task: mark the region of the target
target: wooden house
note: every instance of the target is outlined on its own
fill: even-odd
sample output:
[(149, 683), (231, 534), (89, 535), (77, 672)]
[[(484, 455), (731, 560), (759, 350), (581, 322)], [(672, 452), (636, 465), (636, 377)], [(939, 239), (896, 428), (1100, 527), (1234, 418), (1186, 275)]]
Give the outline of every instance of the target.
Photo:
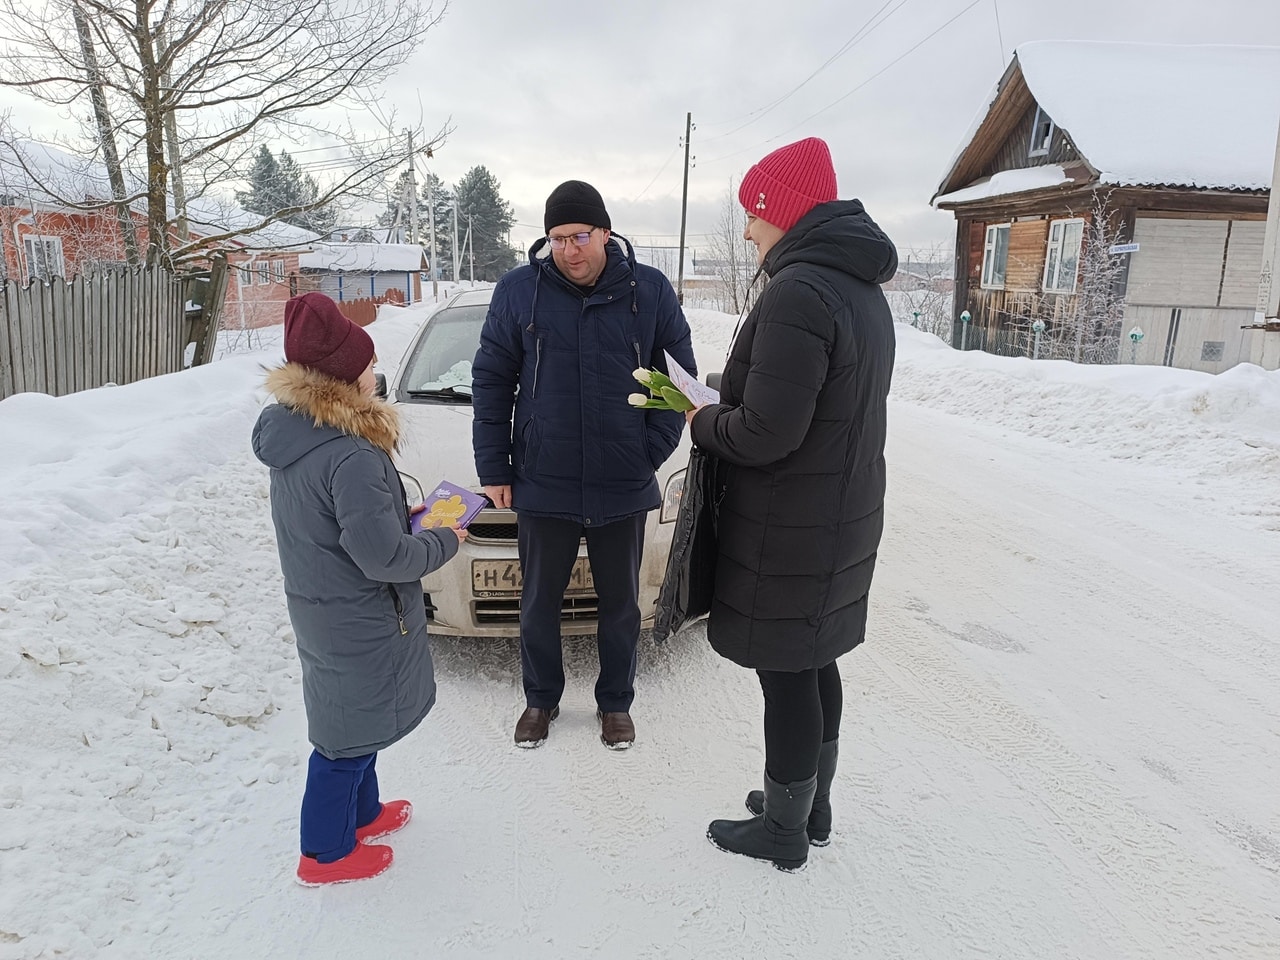
[[(21, 159), (10, 147), (0, 148), (0, 279), (47, 282), (55, 277), (68, 279), (97, 270), (126, 266), (125, 243), (115, 209), (85, 207), (111, 195), (105, 168), (46, 144), (28, 143)], [(224, 327), (245, 328), (283, 323), (283, 302), (294, 293), (313, 288), (303, 276), (299, 258), (312, 248), (319, 235), (281, 222), (255, 230), (262, 218), (230, 203), (206, 198), (189, 202), (187, 213), (189, 231), (192, 238), (225, 237), (211, 248), (225, 253), (232, 269), (222, 315)], [(136, 199), (129, 208), (139, 246), (144, 249), (147, 243), (146, 202)], [(62, 197), (51, 195), (45, 185), (57, 187)], [(28, 172), (27, 164), (34, 168), (37, 177)]]
[[(1054, 41), (1021, 45), (931, 200), (957, 217), (953, 345), (1031, 356), (1036, 326), (1048, 337), (1071, 323), (1102, 345), (1094, 360), (1162, 364), (1217, 373), (1243, 361), (1280, 368), (1280, 331), (1261, 322), (1256, 312), (1265, 225), (1280, 113), (1280, 47), (1198, 46)], [(1085, 261), (1114, 265), (1106, 283), (1115, 310), (1095, 320), (1084, 303)]]
[(418, 244), (342, 243), (327, 242), (316, 244), (300, 257), (300, 271), (304, 281), (339, 302), (366, 299), (377, 301), (393, 298), (402, 302), (415, 303), (422, 299), (422, 281), (428, 269), (426, 250)]

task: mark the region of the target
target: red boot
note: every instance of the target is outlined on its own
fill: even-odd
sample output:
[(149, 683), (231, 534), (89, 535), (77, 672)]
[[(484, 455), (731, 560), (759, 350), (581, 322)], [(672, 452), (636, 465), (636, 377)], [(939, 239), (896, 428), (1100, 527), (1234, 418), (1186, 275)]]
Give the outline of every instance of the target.
[(311, 857), (301, 856), (296, 875), (297, 882), (304, 886), (318, 886), (366, 879), (378, 876), (389, 868), (394, 857), (391, 846), (359, 843), (352, 852), (339, 860), (329, 863), (320, 863)]
[(374, 821), (357, 829), (355, 835), (358, 843), (366, 843), (389, 835), (403, 828), (410, 820), (412, 813), (412, 804), (407, 800), (394, 800), (382, 805), (381, 811)]

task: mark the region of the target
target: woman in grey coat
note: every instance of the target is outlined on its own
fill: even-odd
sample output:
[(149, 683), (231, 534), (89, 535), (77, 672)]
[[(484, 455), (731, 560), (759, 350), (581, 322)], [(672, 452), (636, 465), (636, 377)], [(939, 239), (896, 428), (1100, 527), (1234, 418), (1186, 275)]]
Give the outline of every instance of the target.
[(266, 384), (279, 402), (264, 409), (253, 431), (254, 454), (271, 469), (270, 498), (287, 601), (301, 666), (309, 738), (313, 745), (301, 815), (301, 853), (296, 879), (306, 886), (376, 877), (392, 864), (392, 848), (365, 842), (402, 828), (412, 812), (408, 801), (380, 802), (375, 767), (377, 752), (412, 732), (434, 704), (436, 692), (420, 578), (455, 556), (463, 531), (430, 529), (411, 536), (405, 495), (390, 457), (400, 436), (395, 410), (374, 396), (373, 342), (365, 331), (345, 318), (331, 299), (317, 292), (289, 299), (285, 309), (285, 365), (270, 372)]

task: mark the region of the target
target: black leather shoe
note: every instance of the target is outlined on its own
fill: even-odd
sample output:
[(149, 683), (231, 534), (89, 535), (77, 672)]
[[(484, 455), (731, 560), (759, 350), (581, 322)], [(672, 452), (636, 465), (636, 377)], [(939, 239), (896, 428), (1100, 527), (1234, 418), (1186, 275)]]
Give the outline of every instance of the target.
[(541, 746), (547, 738), (551, 721), (557, 718), (559, 714), (559, 709), (557, 705), (550, 710), (532, 707), (527, 707), (520, 717), (515, 728), (514, 741), (517, 746), (523, 748), (535, 748)]

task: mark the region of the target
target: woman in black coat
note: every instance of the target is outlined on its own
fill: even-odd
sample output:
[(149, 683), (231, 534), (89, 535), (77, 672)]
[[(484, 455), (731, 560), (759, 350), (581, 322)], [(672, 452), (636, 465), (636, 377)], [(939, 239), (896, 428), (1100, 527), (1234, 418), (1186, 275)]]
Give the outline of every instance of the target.
[(809, 844), (826, 845), (832, 824), (829, 792), (836, 765), (842, 694), (836, 659), (864, 639), (870, 584), (884, 521), (886, 408), (894, 357), (894, 334), (890, 310), (879, 286), (895, 273), (896, 249), (856, 200), (837, 201), (835, 174), (825, 142), (810, 138), (777, 150), (750, 168), (738, 196), (749, 217), (744, 237), (754, 242), (769, 283), (733, 341), (721, 384), (721, 402), (689, 413), (693, 442), (720, 460), (723, 495), (719, 515), (719, 551), (708, 635), (720, 655), (757, 671), (765, 697), (765, 789), (748, 794), (749, 820), (712, 822), (707, 837), (724, 850), (771, 861), (782, 870), (796, 870), (805, 865)]

